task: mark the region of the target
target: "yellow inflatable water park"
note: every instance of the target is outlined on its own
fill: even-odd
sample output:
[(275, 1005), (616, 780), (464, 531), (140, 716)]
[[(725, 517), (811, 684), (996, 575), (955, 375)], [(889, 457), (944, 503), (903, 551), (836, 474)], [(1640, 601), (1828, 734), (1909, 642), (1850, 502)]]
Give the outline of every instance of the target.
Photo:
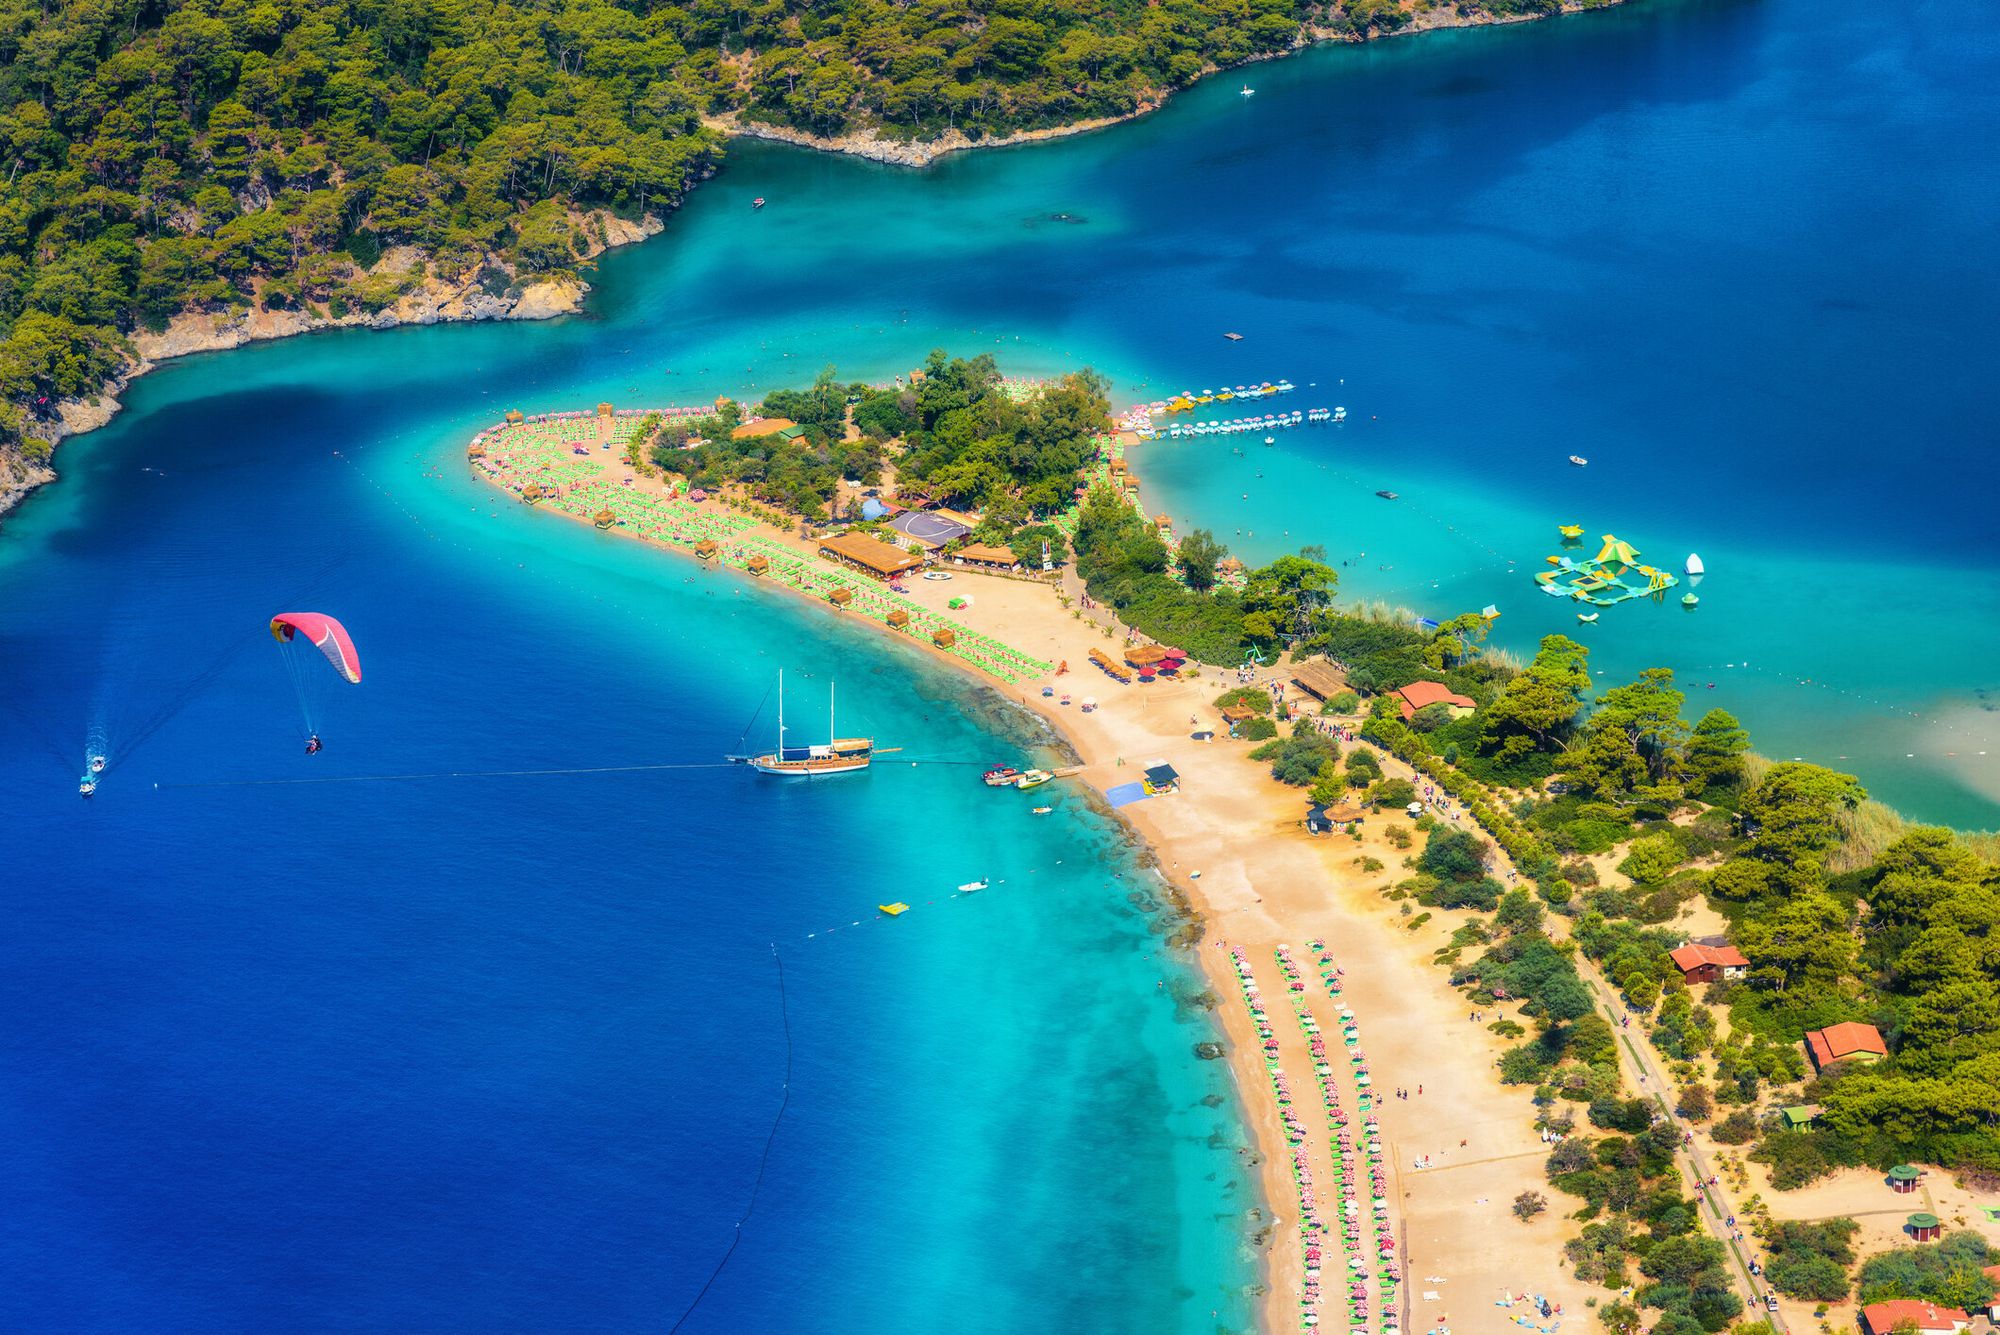
[[(1600, 551), (1594, 558), (1579, 560), (1567, 555), (1553, 555), (1545, 558), (1550, 568), (1533, 576), (1541, 591), (1552, 596), (1572, 598), (1601, 608), (1637, 597), (1657, 597), (1679, 584), (1675, 575), (1643, 562), (1637, 549), (1611, 534), (1604, 534)], [(1566, 538), (1572, 525), (1561, 530)]]

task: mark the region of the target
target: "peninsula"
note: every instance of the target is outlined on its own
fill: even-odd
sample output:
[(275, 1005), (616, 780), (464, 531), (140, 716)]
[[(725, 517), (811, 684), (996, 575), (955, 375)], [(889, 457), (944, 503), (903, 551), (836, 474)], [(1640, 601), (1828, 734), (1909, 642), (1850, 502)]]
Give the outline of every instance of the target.
[(1122, 12), (1070, 3), (1036, 11), (783, 5), (738, 14), (669, 7), (640, 12), (603, 0), (574, 0), (556, 17), (482, 0), (439, 0), (392, 12), (350, 3), (266, 5), (251, 18), (207, 1), (156, 8), (26, 6), (0, 27), (0, 127), (8, 187), (0, 206), (0, 512), (50, 477), (55, 443), (108, 421), (124, 383), (167, 357), (330, 327), (552, 315), (577, 310), (593, 255), (649, 234), (720, 162), (727, 133), (756, 134), (919, 165), (945, 151), (1093, 128), (1141, 114), (1208, 73), (1310, 45), (1596, 9), (1616, 0), (1339, 0), (1230, 7), (1213, 0), (1178, 0), (1129, 22)]
[[(1078, 760), (1059, 782), (1118, 812), (1193, 914), (1180, 938), (1203, 970), (1247, 1116), (1265, 1200), (1266, 1330), (1608, 1327), (1719, 1331), (1747, 1315), (1806, 1330), (1815, 1305), (1897, 1298), (1984, 1304), (1962, 1262), (2000, 1262), (2000, 1227), (1978, 1206), (2000, 1148), (1985, 1110), (2000, 1102), (2000, 1041), (1989, 1023), (2000, 988), (1982, 945), (1999, 876), (1992, 842), (1903, 826), (1845, 774), (1751, 755), (1744, 731), (1720, 709), (1685, 721), (1685, 697), (1665, 670), (1593, 694), (1584, 645), (1552, 635), (1525, 667), (1482, 648), (1489, 620), (1343, 610), (1337, 575), (1312, 549), (1248, 570), (1206, 532), (1146, 513), (1137, 476), (1150, 404), (1113, 423), (1102, 383), (1087, 372), (1046, 383), (1007, 381), (990, 361), (933, 358), (886, 387), (821, 381), (756, 404), (507, 417), (468, 444), (471, 466), (520, 502), (689, 553), (723, 578), (778, 585), (950, 661), (1056, 728)], [(1230, 389), (1181, 411), (1228, 421), (1280, 394), (1281, 382)], [(1910, 1250), (1896, 1193), (1922, 1191), (1920, 1217), (1951, 1236)]]

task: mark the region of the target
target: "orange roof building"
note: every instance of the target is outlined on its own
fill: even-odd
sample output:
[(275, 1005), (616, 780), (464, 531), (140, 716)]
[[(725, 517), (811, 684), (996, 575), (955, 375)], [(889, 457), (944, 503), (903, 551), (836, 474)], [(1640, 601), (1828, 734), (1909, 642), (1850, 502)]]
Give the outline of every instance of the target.
[(1690, 942), (1668, 953), (1672, 961), (1689, 984), (1711, 982), (1719, 978), (1733, 979), (1742, 977), (1750, 962), (1734, 946), (1714, 947)]
[(1886, 1044), (1875, 1026), (1852, 1022), (1843, 1022), (1818, 1030), (1805, 1033), (1804, 1041), (1815, 1068), (1822, 1070), (1837, 1062), (1850, 1060), (1872, 1062), (1887, 1056)]
[(1864, 1330), (1874, 1335), (1889, 1335), (1896, 1327), (1905, 1323), (1912, 1324), (1921, 1335), (1946, 1335), (1963, 1330), (1970, 1324), (1970, 1317), (1963, 1310), (1940, 1306), (1920, 1300), (1898, 1299), (1864, 1306), (1860, 1314)]
[(1476, 708), (1476, 701), (1453, 692), (1441, 682), (1418, 681), (1399, 688), (1393, 693), (1398, 697), (1401, 716), (1406, 722), (1418, 711), (1432, 704), (1445, 704), (1456, 717)]

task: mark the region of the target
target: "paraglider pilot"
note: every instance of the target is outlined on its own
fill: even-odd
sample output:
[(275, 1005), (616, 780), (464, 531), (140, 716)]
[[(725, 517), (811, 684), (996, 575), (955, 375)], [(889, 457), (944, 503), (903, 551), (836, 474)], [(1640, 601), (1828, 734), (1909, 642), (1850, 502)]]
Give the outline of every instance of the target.
[(309, 755), (318, 753), (322, 748), (322, 742), (318, 734), (312, 734), (305, 743), (305, 752)]

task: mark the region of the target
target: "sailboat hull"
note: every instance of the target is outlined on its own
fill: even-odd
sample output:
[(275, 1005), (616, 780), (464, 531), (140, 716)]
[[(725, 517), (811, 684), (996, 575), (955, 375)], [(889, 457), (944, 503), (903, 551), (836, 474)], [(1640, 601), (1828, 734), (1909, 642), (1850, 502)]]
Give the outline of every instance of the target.
[(802, 778), (825, 777), (864, 770), (870, 766), (870, 757), (852, 758), (836, 757), (804, 760), (783, 760), (767, 755), (751, 759), (748, 764), (759, 773), (784, 778)]

